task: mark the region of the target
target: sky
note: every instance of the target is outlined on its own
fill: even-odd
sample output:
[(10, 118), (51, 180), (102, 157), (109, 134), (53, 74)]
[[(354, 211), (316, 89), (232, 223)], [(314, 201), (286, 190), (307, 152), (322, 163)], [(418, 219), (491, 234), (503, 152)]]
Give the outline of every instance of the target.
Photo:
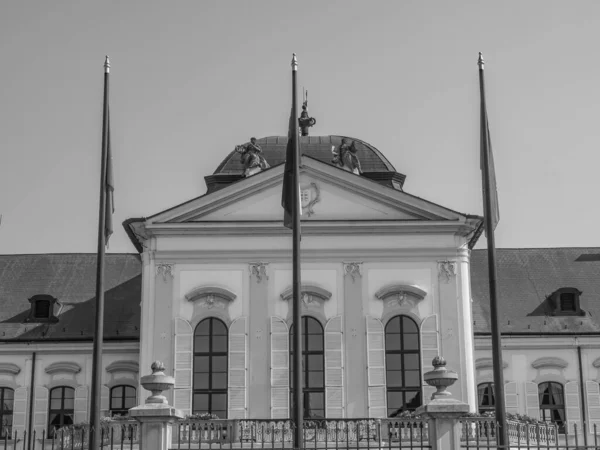
[(596, 247), (600, 209), (597, 205), (600, 143), (600, 59), (596, 48), (600, 39), (600, 1), (398, 1), (312, 1), (122, 1), (4, 0), (0, 9), (0, 215), (0, 254), (96, 252), (104, 56), (111, 56), (110, 96), (112, 149), (115, 179), (115, 229), (108, 252), (136, 252), (119, 223), (128, 218), (149, 216), (205, 193), (204, 177), (212, 173), (233, 148), (255, 136), (286, 135), (291, 99), (290, 59), (294, 51), (299, 59), (298, 85), (309, 90), (309, 113), (318, 120), (310, 135), (348, 135), (376, 146), (406, 178), (405, 191), (463, 213), (482, 214), (479, 129), (478, 51), (484, 52), (489, 120), (496, 168), (501, 219), (495, 233), (497, 247)]

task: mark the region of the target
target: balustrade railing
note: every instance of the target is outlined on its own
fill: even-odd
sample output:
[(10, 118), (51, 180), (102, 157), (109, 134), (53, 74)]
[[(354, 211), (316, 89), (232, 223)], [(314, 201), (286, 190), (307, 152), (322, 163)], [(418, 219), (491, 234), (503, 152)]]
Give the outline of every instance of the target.
[[(558, 428), (555, 424), (533, 423), (528, 423), (511, 420), (507, 420), (507, 426), (509, 445), (518, 447), (535, 446), (544, 447), (555, 446), (558, 442)], [(497, 433), (497, 424), (494, 418), (479, 417), (461, 418), (462, 427), (461, 440), (465, 444), (464, 446), (469, 447), (468, 443), (485, 443), (487, 447), (495, 446)]]

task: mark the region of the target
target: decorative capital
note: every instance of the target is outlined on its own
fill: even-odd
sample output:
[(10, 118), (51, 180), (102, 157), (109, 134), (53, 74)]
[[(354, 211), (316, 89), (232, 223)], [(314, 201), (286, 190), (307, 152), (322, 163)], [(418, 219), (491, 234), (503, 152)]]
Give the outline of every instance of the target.
[(449, 283), (456, 275), (456, 265), (457, 265), (456, 261), (445, 260), (441, 261), (438, 261), (438, 268), (439, 276), (445, 283)]
[(344, 277), (348, 275), (350, 275), (352, 279), (353, 283), (357, 277), (362, 277), (361, 267), (363, 263), (364, 262), (343, 262), (344, 272)]
[(162, 275), (164, 282), (167, 282), (167, 277), (173, 278), (173, 272), (172, 274), (173, 267), (176, 265), (173, 263), (158, 263), (156, 266), (156, 276), (161, 275)]
[(267, 267), (269, 263), (263, 262), (249, 262), (249, 276), (251, 279), (253, 275), (256, 276), (257, 283), (261, 283), (262, 279), (268, 280), (269, 278), (267, 272)]

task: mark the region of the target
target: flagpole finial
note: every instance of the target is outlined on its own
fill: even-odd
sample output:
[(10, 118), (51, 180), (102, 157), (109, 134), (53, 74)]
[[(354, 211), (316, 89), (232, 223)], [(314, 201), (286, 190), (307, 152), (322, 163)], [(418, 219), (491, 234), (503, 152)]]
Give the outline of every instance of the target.
[(298, 64), (297, 61), (296, 55), (297, 54), (293, 53), (293, 56), (291, 64), (292, 68), (293, 71), (297, 71)]
[(482, 69), (484, 68), (484, 62), (481, 51), (480, 53), (479, 51), (478, 64), (481, 70)]
[(104, 69), (105, 67), (105, 73), (109, 73), (110, 71), (110, 63), (108, 55), (105, 58)]

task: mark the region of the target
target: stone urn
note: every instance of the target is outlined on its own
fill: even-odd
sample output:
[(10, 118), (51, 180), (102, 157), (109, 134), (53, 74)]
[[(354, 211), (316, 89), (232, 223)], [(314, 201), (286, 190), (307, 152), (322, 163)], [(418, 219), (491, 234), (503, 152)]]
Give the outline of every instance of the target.
[(451, 397), (451, 393), (445, 389), (455, 383), (458, 378), (457, 372), (446, 369), (446, 362), (444, 358), (440, 356), (436, 356), (433, 360), (432, 363), (434, 370), (424, 373), (424, 381), (429, 385), (436, 388), (438, 390), (430, 396), (432, 400), (438, 399), (442, 399)]
[(146, 399), (146, 404), (168, 404), (166, 397), (162, 395), (162, 392), (174, 387), (175, 381), (173, 377), (164, 374), (165, 367), (163, 363), (159, 361), (155, 361), (151, 366), (152, 371), (151, 375), (142, 376), (140, 380), (142, 386), (147, 390), (151, 391), (152, 395)]

